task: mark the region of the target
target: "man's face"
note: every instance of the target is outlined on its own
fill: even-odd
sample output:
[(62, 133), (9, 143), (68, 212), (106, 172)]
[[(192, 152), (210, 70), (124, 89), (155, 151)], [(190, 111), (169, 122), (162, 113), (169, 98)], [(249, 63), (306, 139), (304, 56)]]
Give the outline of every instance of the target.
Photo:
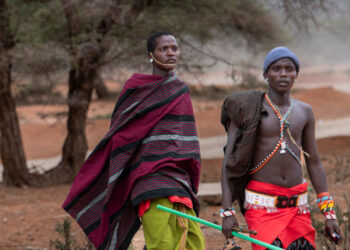
[(282, 58), (271, 65), (268, 70), (264, 75), (264, 77), (269, 79), (268, 80), (269, 86), (273, 89), (278, 92), (286, 92), (290, 91), (297, 77), (297, 73), (296, 70), (295, 65), (291, 59), (289, 58)]
[[(177, 61), (179, 56), (179, 52), (176, 40), (174, 36), (170, 35), (165, 35), (158, 37), (156, 40), (156, 46), (152, 56), (154, 56), (156, 60), (160, 61), (162, 64), (156, 63), (158, 62), (154, 61), (154, 64), (159, 68), (165, 71), (169, 72), (175, 69)], [(161, 65), (163, 64), (167, 64), (168, 65)]]

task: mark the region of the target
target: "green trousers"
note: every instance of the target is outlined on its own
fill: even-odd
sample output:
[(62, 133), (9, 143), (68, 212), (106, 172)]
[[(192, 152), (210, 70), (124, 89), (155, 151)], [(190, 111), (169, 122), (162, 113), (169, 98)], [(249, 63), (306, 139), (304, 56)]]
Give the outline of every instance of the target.
[(204, 238), (199, 225), (197, 222), (190, 220), (156, 208), (158, 204), (196, 217), (194, 210), (187, 207), (180, 203), (172, 203), (166, 198), (160, 198), (156, 199), (152, 199), (150, 203), (150, 207), (142, 217), (142, 224), (147, 250), (204, 250)]

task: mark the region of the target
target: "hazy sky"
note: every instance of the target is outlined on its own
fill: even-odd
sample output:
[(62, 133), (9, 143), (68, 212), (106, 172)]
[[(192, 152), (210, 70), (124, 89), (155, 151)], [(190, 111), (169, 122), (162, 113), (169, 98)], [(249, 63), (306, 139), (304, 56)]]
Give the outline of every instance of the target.
[(306, 64), (319, 63), (323, 64), (326, 63), (342, 63), (350, 63), (350, 17), (350, 2), (345, 0), (337, 2), (343, 2), (343, 5), (339, 11), (331, 13), (329, 16), (320, 18), (321, 25), (317, 28), (312, 26), (309, 35), (304, 34), (292, 41), (289, 45)]

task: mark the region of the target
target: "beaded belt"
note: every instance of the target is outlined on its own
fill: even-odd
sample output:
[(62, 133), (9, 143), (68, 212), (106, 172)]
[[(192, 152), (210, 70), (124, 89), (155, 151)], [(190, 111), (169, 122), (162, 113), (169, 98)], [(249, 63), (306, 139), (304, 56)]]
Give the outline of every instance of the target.
[(245, 190), (245, 201), (247, 206), (248, 204), (248, 207), (252, 207), (257, 206), (255, 207), (270, 208), (277, 208), (298, 207), (305, 206), (308, 204), (307, 199), (308, 201), (308, 196), (307, 192), (298, 195), (286, 196), (274, 196), (256, 192), (246, 189)]

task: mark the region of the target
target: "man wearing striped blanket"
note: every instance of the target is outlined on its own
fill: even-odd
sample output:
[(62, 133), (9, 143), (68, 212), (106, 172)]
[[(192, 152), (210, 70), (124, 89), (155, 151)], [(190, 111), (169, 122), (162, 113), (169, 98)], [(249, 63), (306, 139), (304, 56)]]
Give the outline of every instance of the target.
[(112, 115), (110, 129), (85, 162), (77, 176), (65, 201), (63, 207), (79, 224), (97, 249), (127, 249), (134, 235), (142, 223), (147, 249), (204, 249), (204, 239), (199, 224), (155, 208), (159, 204), (193, 215), (198, 215), (199, 205), (196, 195), (199, 186), (200, 168), (199, 144), (188, 86), (178, 79), (173, 71), (178, 60), (179, 52), (175, 37), (167, 32), (157, 32), (147, 40), (148, 57), (154, 71), (151, 75), (135, 74), (125, 83)]

